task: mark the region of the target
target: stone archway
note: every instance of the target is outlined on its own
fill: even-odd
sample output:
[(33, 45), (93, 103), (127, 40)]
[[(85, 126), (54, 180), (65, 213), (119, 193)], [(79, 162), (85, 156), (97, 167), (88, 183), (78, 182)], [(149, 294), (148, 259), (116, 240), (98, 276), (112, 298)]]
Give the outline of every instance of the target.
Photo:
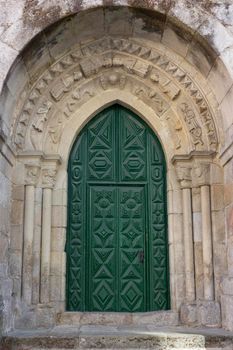
[[(51, 241), (48, 240), (48, 229), (50, 240), (52, 232), (48, 222), (52, 210), (64, 210), (67, 203), (59, 199), (57, 209), (51, 207), (52, 191), (54, 184), (57, 191), (66, 190), (66, 186), (52, 179), (56, 175), (61, 179), (66, 178), (65, 168), (68, 158), (69, 151), (77, 133), (98, 110), (118, 100), (132, 107), (142, 118), (146, 118), (161, 140), (166, 155), (168, 167), (168, 178), (171, 183), (170, 192), (173, 197), (177, 190), (177, 198), (184, 197), (181, 211), (185, 208), (183, 225), (179, 226), (178, 232), (174, 232), (176, 225), (180, 225), (179, 215), (174, 208), (170, 213), (170, 246), (171, 266), (170, 270), (171, 288), (171, 301), (174, 308), (179, 307), (184, 297), (188, 304), (195, 302), (197, 292), (194, 271), (193, 232), (190, 228), (192, 224), (192, 187), (198, 188), (202, 182), (196, 182), (196, 173), (190, 174), (193, 167), (199, 169), (199, 176), (204, 185), (210, 185), (209, 169), (217, 167), (213, 161), (219, 140), (215, 125), (215, 117), (211, 103), (215, 96), (209, 94), (207, 98), (199, 87), (201, 80), (200, 76), (197, 84), (192, 76), (192, 67), (178, 65), (167, 50), (166, 54), (151, 43), (151, 46), (143, 44), (140, 40), (106, 37), (88, 43), (66, 55), (51, 66), (39, 79), (33, 87), (14, 126), (14, 141), (23, 162), (32, 163), (34, 172), (34, 158), (39, 169), (42, 165), (42, 176), (37, 179), (43, 188), (43, 207), (47, 207), (46, 214), (48, 219), (42, 228), (41, 277), (40, 276), (41, 291), (37, 298), (44, 303), (49, 302), (51, 295), (50, 272), (52, 260), (50, 253)], [(208, 256), (208, 267), (204, 279), (207, 284), (206, 300), (219, 318), (219, 307), (214, 301), (213, 267), (212, 254), (212, 239), (210, 231), (207, 231), (208, 251), (202, 254)], [(182, 257), (184, 250), (186, 259), (180, 275), (185, 290), (179, 293), (176, 267)], [(32, 300), (31, 282), (26, 279), (23, 283), (23, 298), (30, 304)], [(61, 224), (55, 222), (52, 227), (54, 232), (59, 232)], [(32, 249), (27, 249), (24, 259), (30, 259), (30, 250), (32, 256)], [(210, 220), (210, 210), (202, 214)], [(182, 186), (182, 193), (174, 188), (179, 188), (179, 181)], [(62, 164), (57, 168), (58, 160), (62, 159)], [(209, 201), (209, 191), (204, 199)], [(63, 278), (59, 269), (57, 277)], [(30, 275), (30, 271), (25, 271), (24, 276)], [(26, 154), (19, 150), (27, 148)], [(26, 185), (26, 193), (31, 190)], [(178, 170), (176, 175), (173, 163)], [(182, 241), (182, 234), (184, 234), (184, 245)], [(200, 276), (204, 274), (201, 267)], [(63, 251), (60, 255), (65, 259)], [(24, 263), (30, 270), (30, 265)], [(61, 218), (65, 214), (60, 212)], [(167, 137), (171, 142), (167, 143)], [(35, 154), (42, 151), (40, 155)]]
[(157, 134), (163, 148), (167, 164), (167, 176), (168, 180), (167, 193), (168, 200), (171, 307), (174, 313), (181, 309), (184, 323), (209, 324), (211, 312), (216, 315), (211, 324), (220, 325), (219, 309), (221, 273), (223, 267), (214, 269), (213, 250), (217, 261), (221, 256), (219, 232), (216, 222), (217, 218), (222, 216), (223, 204), (213, 208), (210, 199), (223, 182), (221, 165), (218, 158), (219, 146), (222, 142), (221, 118), (213, 91), (205, 75), (183, 57), (159, 42), (150, 38), (144, 39), (139, 30), (133, 36), (128, 31), (126, 36), (109, 26), (107, 32), (96, 35), (88, 33), (86, 40), (77, 40), (61, 51), (53, 60), (42, 63), (32, 72), (33, 80), (24, 88), (14, 107), (11, 139), (16, 156), (16, 164), (14, 168), (15, 180), (14, 186), (22, 189), (24, 196), (21, 210), (24, 222), (14, 223), (14, 228), (22, 233), (23, 247), (15, 248), (15, 255), (20, 254), (24, 257), (19, 262), (23, 272), (18, 272), (17, 279), (21, 281), (17, 293), (17, 311), (20, 315), (19, 320), (29, 313), (32, 306), (35, 324), (45, 309), (51, 317), (58, 311), (63, 313), (65, 309), (65, 285), (66, 257), (64, 251), (66, 224), (67, 186), (67, 165), (71, 148), (81, 130), (96, 113), (115, 103), (119, 103), (129, 108), (146, 121), (153, 131)]

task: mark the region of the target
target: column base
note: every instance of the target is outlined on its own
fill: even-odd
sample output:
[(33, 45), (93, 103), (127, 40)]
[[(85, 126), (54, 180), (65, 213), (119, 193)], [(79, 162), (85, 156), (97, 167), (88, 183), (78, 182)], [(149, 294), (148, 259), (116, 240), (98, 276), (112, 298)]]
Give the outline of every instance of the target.
[(223, 281), (221, 285), (222, 292), (221, 299), (222, 319), (222, 323), (224, 328), (230, 331), (233, 331), (233, 278), (228, 277), (223, 280)]
[(187, 302), (182, 304), (180, 310), (180, 319), (182, 324), (190, 326), (199, 326), (214, 327), (216, 328), (221, 327), (221, 315), (220, 306), (218, 302), (214, 301), (195, 301), (193, 302)]
[(56, 314), (54, 305), (50, 304), (41, 304), (28, 306), (21, 302), (18, 308), (18, 312), (15, 316), (14, 328), (17, 329), (23, 329), (46, 328), (54, 327), (56, 318), (55, 319)]

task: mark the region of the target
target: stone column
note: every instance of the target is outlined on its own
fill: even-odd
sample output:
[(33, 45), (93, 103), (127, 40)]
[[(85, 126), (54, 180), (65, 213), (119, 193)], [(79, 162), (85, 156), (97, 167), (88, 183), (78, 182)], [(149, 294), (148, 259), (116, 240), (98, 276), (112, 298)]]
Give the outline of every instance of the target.
[(194, 171), (196, 184), (200, 186), (201, 198), (201, 205), (202, 227), (202, 234), (203, 256), (203, 264), (204, 286), (204, 300), (209, 301), (214, 300), (214, 290), (213, 271), (212, 234), (211, 212), (210, 191), (209, 180), (210, 166), (207, 162), (203, 164), (196, 164)]
[(52, 189), (54, 185), (56, 173), (56, 170), (52, 168), (46, 168), (42, 170), (42, 180), (43, 192), (42, 215), (42, 232), (41, 255), (41, 277), (40, 300), (41, 303), (48, 303), (50, 300), (50, 266), (51, 244), (51, 228), (52, 206)]
[(192, 183), (191, 178), (191, 168), (187, 166), (183, 167), (177, 167), (178, 178), (180, 182), (182, 191), (183, 209), (183, 222), (184, 244), (184, 255), (185, 275), (185, 279), (186, 301), (191, 302), (195, 300), (195, 291), (194, 268), (194, 263), (193, 240), (193, 229), (192, 220), (191, 187)]
[(33, 247), (34, 225), (35, 187), (38, 180), (39, 167), (35, 165), (25, 165), (25, 171), (26, 169), (25, 178), (25, 199), (24, 222), (24, 228), (23, 251), (23, 264), (22, 287), (22, 295), (23, 299), (26, 303), (30, 305), (32, 300), (32, 277)]

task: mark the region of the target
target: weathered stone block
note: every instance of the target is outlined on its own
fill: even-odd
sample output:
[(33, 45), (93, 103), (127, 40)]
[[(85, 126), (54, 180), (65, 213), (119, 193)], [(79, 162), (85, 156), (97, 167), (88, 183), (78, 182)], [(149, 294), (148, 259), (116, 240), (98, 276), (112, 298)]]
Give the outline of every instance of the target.
[(1, 222), (0, 231), (1, 235), (10, 236), (10, 208), (8, 207), (4, 207), (0, 205), (0, 224)]
[(135, 314), (132, 314), (132, 323), (134, 324), (141, 325), (145, 324), (149, 325), (164, 326), (173, 326), (178, 325), (179, 321), (178, 312), (172, 311), (159, 311), (157, 312), (143, 313), (139, 315)]
[(67, 203), (66, 198), (67, 200), (67, 191), (64, 189), (54, 189), (53, 193), (53, 197), (52, 199), (53, 205), (57, 206), (66, 205)]
[(221, 287), (223, 294), (233, 296), (233, 278), (225, 277), (222, 282), (221, 285)]
[(43, 72), (52, 62), (50, 53), (47, 46), (47, 42), (46, 37), (42, 34), (37, 37), (37, 38), (36, 42), (32, 43), (31, 47), (30, 45), (30, 50), (26, 50), (25, 54), (24, 52), (23, 62), (25, 66), (31, 82), (33, 84), (39, 77)]
[(178, 244), (179, 243), (183, 241), (183, 218), (182, 214), (173, 214), (173, 231), (175, 236), (175, 240)]
[(22, 201), (18, 201), (14, 200), (13, 202), (12, 200), (11, 217), (11, 223), (14, 225), (18, 225), (23, 224), (24, 205), (24, 202)]
[(31, 310), (26, 307), (22, 305), (20, 307), (20, 314), (15, 316), (15, 321), (14, 325), (16, 329), (31, 329), (36, 328), (36, 314), (34, 309), (32, 308)]
[(0, 206), (7, 208), (10, 204), (11, 187), (11, 183), (7, 177), (0, 171), (0, 194), (1, 192), (0, 201)]
[(96, 11), (91, 11), (88, 13), (81, 13), (76, 15), (72, 20), (75, 33), (75, 38), (76, 42), (89, 40), (94, 38), (103, 37), (104, 35), (104, 12), (102, 8), (101, 8)]
[(228, 330), (233, 331), (233, 296), (227, 295), (222, 295), (221, 297), (221, 301), (222, 319), (222, 324), (224, 328)]
[(11, 225), (10, 242), (10, 246), (12, 250), (22, 250), (23, 242), (23, 225)]
[(12, 191), (12, 199), (14, 200), (23, 201), (24, 199), (24, 186), (23, 184), (21, 185), (17, 185), (13, 186)]
[(200, 42), (201, 38), (197, 35), (192, 41), (188, 49), (187, 55), (186, 57), (188, 61), (192, 64), (206, 77), (209, 73), (215, 62), (217, 58), (217, 54), (214, 51), (214, 50), (207, 46), (203, 40), (203, 43)]
[(64, 206), (53, 206), (52, 211), (52, 227), (66, 227), (66, 222), (67, 208)]
[(22, 60), (20, 59), (18, 59), (14, 64), (12, 68), (11, 69), (11, 75), (10, 73), (9, 78), (7, 81), (7, 85), (12, 95), (18, 97), (22, 91), (24, 87), (24, 86), (28, 86), (29, 78), (29, 76), (25, 66)]
[(191, 29), (190, 32), (183, 30), (177, 24), (172, 21), (167, 20), (169, 21), (166, 22), (166, 26), (163, 33), (162, 40), (162, 44), (163, 42), (165, 46), (167, 46), (182, 56), (185, 57), (187, 53), (188, 47), (192, 39), (194, 33)]
[(38, 307), (36, 311), (36, 327), (39, 328), (47, 328), (52, 327), (55, 323), (55, 310), (51, 307)]
[(0, 279), (5, 278), (8, 276), (8, 262), (4, 262), (6, 263), (0, 263)]
[(224, 202), (225, 206), (229, 206), (228, 205), (232, 204), (233, 200), (233, 184), (227, 183), (229, 184), (224, 185)]
[(59, 252), (63, 252), (65, 247), (66, 237), (66, 228), (58, 227), (56, 228), (52, 228), (51, 237), (51, 251)]
[(180, 214), (183, 212), (182, 203), (182, 194), (180, 190), (173, 190), (172, 193), (173, 209), (173, 213)]
[(197, 326), (216, 327), (221, 327), (221, 317), (220, 306), (218, 302), (212, 301), (196, 301), (198, 302), (190, 303), (186, 303), (182, 305), (181, 304), (180, 313), (180, 318), (182, 323), (190, 326), (199, 325)]
[(202, 301), (197, 303), (198, 313), (197, 311), (198, 318), (197, 316), (197, 321), (199, 325), (209, 327), (214, 327), (216, 328), (221, 327), (221, 315), (220, 306), (218, 302), (210, 301)]
[(232, 204), (228, 206), (226, 210), (226, 223), (227, 233), (228, 237), (233, 236), (233, 204)]
[(211, 186), (211, 200), (212, 210), (216, 211), (219, 210), (223, 209), (224, 205), (224, 186), (222, 185), (216, 184)]
[(106, 34), (111, 35), (116, 35), (127, 36), (132, 35), (133, 29), (133, 16), (132, 11), (125, 7), (121, 8), (122, 7), (116, 8), (118, 7), (114, 8), (108, 8), (104, 9), (104, 22), (105, 30)]
[(225, 242), (227, 236), (226, 232), (225, 219), (224, 221), (225, 214), (223, 210), (218, 211), (212, 212), (212, 226), (213, 238), (213, 242)]
[(134, 9), (133, 12), (134, 17), (133, 28), (133, 36), (143, 38), (147, 40), (151, 40), (156, 43), (160, 42), (163, 34), (166, 19), (165, 15), (161, 14), (157, 17), (151, 18), (148, 13), (139, 11), (140, 10)]
[(220, 104), (226, 94), (230, 88), (232, 84), (232, 81), (225, 66), (219, 57), (212, 68), (208, 77), (208, 80), (211, 86), (212, 86), (215, 93), (216, 99), (217, 99)]
[(196, 303), (192, 304), (185, 303), (181, 305), (180, 310), (180, 319), (182, 324), (189, 325), (195, 325), (197, 322), (197, 310)]
[(21, 272), (22, 256), (22, 252), (19, 250), (13, 250), (15, 251), (10, 251), (9, 258), (9, 267), (10, 275), (14, 277), (18, 277), (21, 276)]
[(8, 72), (17, 55), (17, 51), (12, 48), (11, 45), (6, 45), (8, 44), (1, 41), (0, 42), (0, 47), (1, 55), (0, 59), (1, 63), (0, 68), (0, 89), (2, 89), (2, 86), (6, 76), (6, 72)]
[(51, 267), (50, 271), (51, 275), (61, 276), (62, 266), (62, 252), (60, 251), (61, 252), (52, 251), (51, 254)]
[(223, 119), (223, 124), (224, 130), (227, 130), (232, 124), (232, 113), (231, 115), (232, 107), (233, 89), (233, 87), (231, 87), (231, 88), (227, 93), (223, 99), (220, 106)]
[(3, 235), (0, 234), (0, 263), (7, 262), (8, 257), (8, 253), (9, 241), (7, 236)]
[(229, 277), (233, 277), (233, 236), (232, 236), (228, 239), (227, 244), (228, 242), (227, 247), (227, 255), (228, 269), (228, 273)]
[(227, 246), (225, 242), (214, 242), (213, 246), (214, 266), (214, 274), (217, 276), (222, 277), (227, 270)]

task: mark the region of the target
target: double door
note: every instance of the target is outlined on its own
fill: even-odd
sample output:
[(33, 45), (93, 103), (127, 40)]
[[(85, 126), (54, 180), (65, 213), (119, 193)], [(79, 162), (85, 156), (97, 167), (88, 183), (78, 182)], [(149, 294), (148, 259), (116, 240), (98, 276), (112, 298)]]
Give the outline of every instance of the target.
[(157, 138), (145, 123), (128, 110), (118, 105), (114, 105), (102, 112), (86, 125), (73, 147), (70, 158), (68, 172), (69, 180), (68, 203), (68, 226), (66, 250), (67, 254), (67, 309), (75, 311), (105, 311), (136, 312), (169, 309), (169, 301), (166, 205), (166, 170), (163, 152), (160, 144)]

